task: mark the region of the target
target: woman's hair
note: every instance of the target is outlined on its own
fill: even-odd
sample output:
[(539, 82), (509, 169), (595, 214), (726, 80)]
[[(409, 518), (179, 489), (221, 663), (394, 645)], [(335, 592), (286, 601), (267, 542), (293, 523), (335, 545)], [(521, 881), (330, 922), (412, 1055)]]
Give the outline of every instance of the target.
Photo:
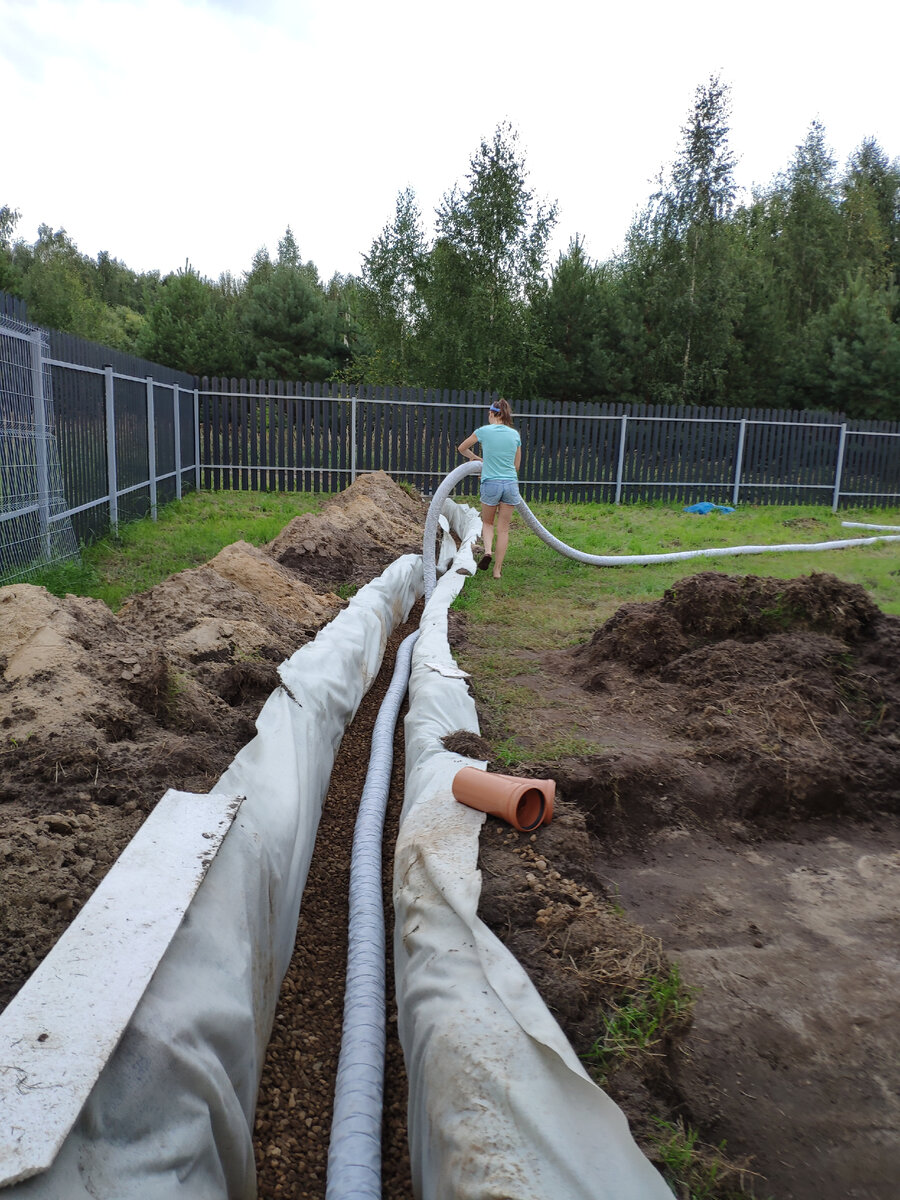
[(499, 416), (502, 423), (511, 426), (512, 424), (512, 412), (509, 404), (506, 400), (501, 398), (492, 402), (490, 409), (491, 412)]

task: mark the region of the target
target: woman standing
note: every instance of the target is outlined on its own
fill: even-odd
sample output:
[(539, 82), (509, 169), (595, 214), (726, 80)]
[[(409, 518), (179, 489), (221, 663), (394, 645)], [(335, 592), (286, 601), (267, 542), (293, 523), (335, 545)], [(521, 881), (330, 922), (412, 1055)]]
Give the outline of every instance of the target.
[[(491, 404), (488, 414), (488, 424), (478, 428), (458, 446), (459, 452), (471, 461), (478, 461), (480, 457), (471, 450), (476, 443), (481, 443), (483, 464), (481, 473), (480, 490), (484, 552), (478, 564), (479, 569), (488, 569), (493, 559), (493, 579), (500, 579), (508, 545), (509, 529), (513, 509), (521, 499), (516, 475), (521, 463), (521, 437), (513, 426), (510, 406), (504, 398)], [(495, 520), (497, 533), (496, 556), (493, 552)]]

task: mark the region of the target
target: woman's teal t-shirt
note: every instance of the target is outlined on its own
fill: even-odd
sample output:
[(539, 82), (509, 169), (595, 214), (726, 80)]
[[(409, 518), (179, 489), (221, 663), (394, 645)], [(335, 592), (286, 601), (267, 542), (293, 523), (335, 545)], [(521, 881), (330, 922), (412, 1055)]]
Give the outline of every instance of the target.
[(482, 448), (483, 464), (481, 474), (482, 479), (516, 479), (515, 458), (516, 452), (521, 443), (521, 439), (517, 430), (505, 424), (498, 423), (481, 426), (474, 432)]

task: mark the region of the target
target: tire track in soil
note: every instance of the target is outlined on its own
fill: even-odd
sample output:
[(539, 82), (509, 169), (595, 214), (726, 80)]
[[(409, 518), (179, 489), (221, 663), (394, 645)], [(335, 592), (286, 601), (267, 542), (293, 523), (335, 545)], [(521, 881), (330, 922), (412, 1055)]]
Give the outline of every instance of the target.
[[(371, 735), (378, 712), (392, 677), (399, 642), (417, 629), (422, 603), (415, 605), (408, 621), (389, 638), (381, 670), (363, 700), (340, 744), (322, 814), (300, 912), (294, 955), (281, 989), (258, 1095), (254, 1135), (258, 1190), (260, 1200), (317, 1200), (324, 1197), (334, 1089), (341, 1040), (347, 945), (348, 897), (353, 831), (368, 767)], [(401, 1047), (398, 1040), (392, 952), (393, 913), (391, 895), (393, 856), (404, 786), (403, 720), (408, 706), (405, 700), (395, 730), (391, 791), (385, 821), (382, 875), (387, 947), (387, 1036), (382, 1149), (382, 1182), (384, 1194), (396, 1200), (412, 1197), (406, 1123), (407, 1083)]]

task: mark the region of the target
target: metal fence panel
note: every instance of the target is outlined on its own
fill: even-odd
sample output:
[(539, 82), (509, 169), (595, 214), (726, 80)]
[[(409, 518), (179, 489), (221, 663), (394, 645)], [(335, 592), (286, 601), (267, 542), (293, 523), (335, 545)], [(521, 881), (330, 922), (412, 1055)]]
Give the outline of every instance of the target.
[(8, 579), (26, 578), (34, 564), (44, 564), (76, 557), (79, 549), (67, 510), (54, 427), (52, 380), (46, 357), (49, 343), (45, 333), (15, 318), (0, 316), (0, 572)]
[[(536, 403), (515, 415), (524, 442), (520, 483), (526, 499), (691, 503), (701, 499), (764, 504), (852, 502), (841, 481), (841, 419), (827, 414), (636, 405)], [(248, 488), (255, 477), (262, 487), (338, 490), (362, 472), (383, 470), (410, 482), (427, 494), (459, 461), (456, 446), (486, 419), (486, 409), (496, 394), (467, 391), (298, 384), (296, 399), (282, 385), (202, 379), (204, 421), (204, 485)], [(900, 444), (899, 423), (858, 423), (850, 439), (869, 425), (887, 441), (877, 455), (866, 442), (866, 470), (857, 465), (861, 447), (848, 462), (856, 472), (852, 501), (885, 506), (900, 499), (893, 466)], [(250, 389), (260, 406), (252, 420), (233, 407), (234, 399)], [(272, 420), (278, 423), (279, 449), (262, 432)], [(477, 491), (477, 480), (466, 478), (459, 490), (464, 495)]]

